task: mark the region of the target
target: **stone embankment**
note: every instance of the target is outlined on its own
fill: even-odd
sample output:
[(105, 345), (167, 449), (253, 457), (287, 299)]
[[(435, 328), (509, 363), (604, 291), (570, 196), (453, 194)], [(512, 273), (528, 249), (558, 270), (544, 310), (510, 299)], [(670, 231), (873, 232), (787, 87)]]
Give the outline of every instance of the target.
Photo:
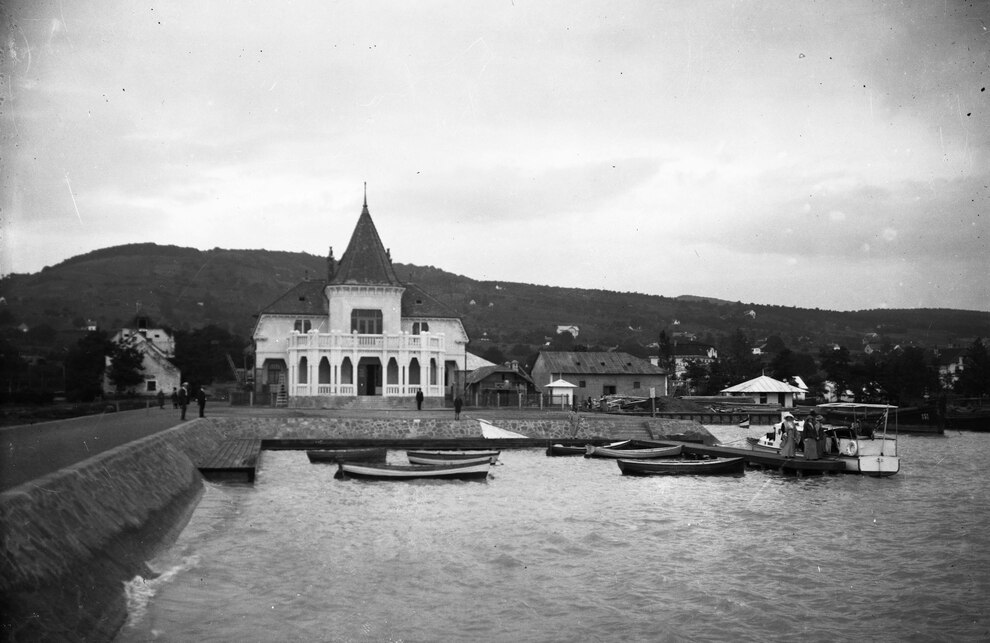
[[(127, 616), (122, 584), (136, 575), (150, 574), (145, 565), (159, 547), (167, 546), (184, 527), (201, 494), (204, 485), (196, 465), (210, 455), (227, 438), (259, 438), (263, 440), (479, 438), (481, 434), (479, 423), (473, 420), (304, 417), (247, 417), (201, 418), (117, 448), (0, 494), (0, 522), (4, 533), (0, 549), (0, 592), (4, 607), (2, 634), (8, 640), (112, 638)], [(690, 421), (574, 415), (560, 419), (499, 419), (498, 427), (533, 438), (546, 439), (711, 438), (701, 425)]]

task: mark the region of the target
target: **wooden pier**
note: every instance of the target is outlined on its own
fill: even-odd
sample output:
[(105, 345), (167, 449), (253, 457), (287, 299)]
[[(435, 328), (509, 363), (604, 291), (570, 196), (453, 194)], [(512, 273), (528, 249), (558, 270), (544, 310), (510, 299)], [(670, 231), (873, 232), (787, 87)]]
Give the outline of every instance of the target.
[(817, 460), (805, 460), (803, 456), (791, 458), (786, 458), (776, 453), (731, 447), (699, 445), (687, 443), (683, 443), (683, 453), (695, 455), (706, 455), (720, 457), (744, 457), (749, 466), (778, 470), (785, 473), (800, 475), (820, 474), (829, 472), (840, 473), (846, 470), (846, 463), (838, 458), (827, 456)]
[(231, 439), (223, 442), (209, 458), (198, 466), (199, 471), (208, 481), (225, 481), (254, 482), (262, 448), (262, 439)]

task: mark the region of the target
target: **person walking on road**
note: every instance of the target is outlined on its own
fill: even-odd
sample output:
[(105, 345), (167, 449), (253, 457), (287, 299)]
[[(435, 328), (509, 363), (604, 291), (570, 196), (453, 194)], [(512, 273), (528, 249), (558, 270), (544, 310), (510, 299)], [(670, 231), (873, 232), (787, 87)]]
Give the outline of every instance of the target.
[(160, 388), (156, 396), (160, 409), (164, 409), (164, 404), (165, 398), (164, 393)]
[(463, 404), (462, 398), (459, 396), (457, 396), (454, 401), (455, 420), (459, 420), (461, 411)]
[(186, 420), (186, 412), (190, 399), (188, 388), (189, 384), (188, 382), (183, 382), (178, 393), (178, 403), (181, 413), (181, 420)]

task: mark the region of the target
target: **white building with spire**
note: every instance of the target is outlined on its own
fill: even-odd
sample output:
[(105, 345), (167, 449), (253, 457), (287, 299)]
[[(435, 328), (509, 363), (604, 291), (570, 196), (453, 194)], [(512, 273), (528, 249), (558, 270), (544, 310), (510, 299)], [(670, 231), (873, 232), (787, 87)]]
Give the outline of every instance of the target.
[(386, 250), (371, 218), (365, 194), (364, 205), (351, 239), (339, 262), (334, 258), (332, 246), (328, 255), (326, 280), (305, 280), (260, 311), (253, 336), (256, 354), (256, 388), (258, 393), (268, 393), (291, 407), (340, 408), (359, 398), (369, 406), (398, 406), (407, 403), (421, 390), (427, 406), (440, 406), (461, 382), (457, 378), (464, 373), (468, 337), (459, 316), (415, 285), (401, 283), (393, 269), (390, 251)]

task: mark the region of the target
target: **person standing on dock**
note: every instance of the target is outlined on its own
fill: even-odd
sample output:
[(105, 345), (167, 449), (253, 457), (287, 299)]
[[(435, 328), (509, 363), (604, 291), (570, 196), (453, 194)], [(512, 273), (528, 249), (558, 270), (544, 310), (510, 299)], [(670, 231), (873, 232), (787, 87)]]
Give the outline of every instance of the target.
[(809, 413), (809, 415), (805, 418), (803, 428), (803, 436), (804, 456), (806, 460), (819, 460), (818, 439), (818, 433), (816, 425), (815, 418), (813, 413)]
[(424, 398), (424, 395), (421, 389), (417, 391), (415, 398), (417, 407), (417, 410), (421, 410)]
[(190, 395), (188, 390), (189, 382), (183, 382), (178, 393), (178, 403), (181, 413), (181, 420), (186, 420), (186, 412), (190, 399)]
[(815, 413), (815, 423), (818, 439), (818, 451), (819, 457), (824, 457), (829, 453), (826, 437), (824, 423), (824, 416), (818, 413)]
[(794, 458), (797, 439), (797, 432), (793, 415), (789, 414), (784, 415), (782, 428), (783, 434), (780, 450), (780, 455), (786, 458)]
[(200, 418), (205, 417), (204, 412), (206, 401), (207, 396), (204, 387), (200, 386), (198, 389), (196, 396)]
[(455, 420), (459, 420), (461, 411), (463, 404), (462, 398), (458, 395), (455, 399), (454, 402)]

